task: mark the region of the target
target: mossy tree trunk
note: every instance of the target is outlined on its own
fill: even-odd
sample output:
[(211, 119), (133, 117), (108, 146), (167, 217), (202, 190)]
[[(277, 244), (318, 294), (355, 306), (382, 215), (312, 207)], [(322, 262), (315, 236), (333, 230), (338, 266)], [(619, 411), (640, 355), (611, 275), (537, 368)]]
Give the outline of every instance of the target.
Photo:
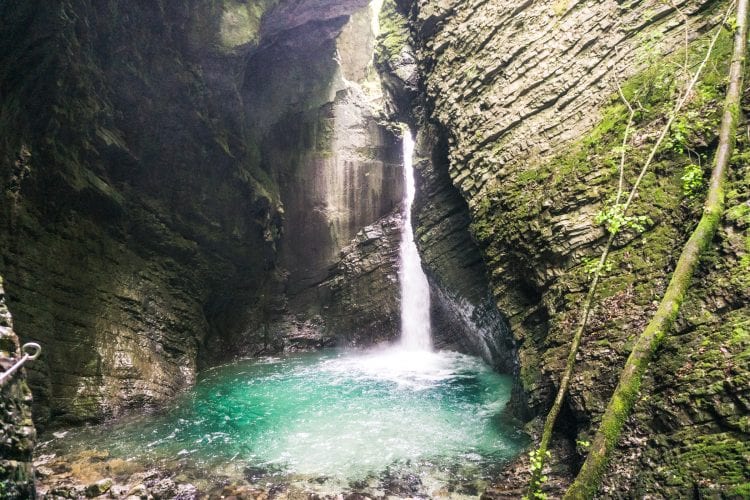
[[(608, 223), (609, 237), (595, 269), (586, 298), (582, 306), (578, 326), (574, 333), (565, 367), (555, 400), (547, 415), (539, 447), (531, 456), (532, 461), (531, 465), (532, 473), (527, 498), (536, 498), (542, 496), (541, 485), (544, 481), (543, 470), (556, 421), (567, 393), (575, 364), (576, 357), (590, 314), (598, 284), (616, 236), (620, 230), (622, 221), (616, 225)], [(640, 185), (656, 156), (672, 125), (691, 95), (710, 57), (721, 30), (721, 25), (710, 42), (706, 55), (688, 83), (686, 88), (677, 102), (659, 136), (652, 148), (624, 204), (620, 204), (623, 194), (623, 180), (627, 140), (634, 119), (635, 111), (618, 86), (619, 93), (630, 112), (628, 122), (623, 139), (620, 167), (620, 178), (615, 205), (620, 218), (624, 220), (625, 216), (634, 200)], [(732, 8), (730, 4), (724, 17), (722, 24), (728, 20)]]
[(737, 4), (734, 49), (729, 74), (729, 85), (726, 96), (719, 137), (719, 141), (702, 218), (684, 247), (666, 292), (654, 316), (637, 340), (621, 374), (619, 382), (608, 405), (592, 444), (587, 458), (574, 482), (565, 494), (564, 499), (592, 498), (596, 494), (609, 459), (620, 437), (623, 425), (631, 410), (639, 391), (643, 375), (659, 345), (674, 323), (702, 253), (711, 243), (719, 225), (724, 208), (725, 195), (724, 188), (727, 167), (734, 147), (741, 95), (747, 39), (747, 22), (748, 0), (739, 0)]
[(556, 397), (547, 415), (542, 435), (538, 449), (532, 457), (532, 475), (529, 486), (529, 497), (533, 499), (539, 493), (543, 480), (543, 469), (547, 458), (549, 445), (551, 441), (555, 424), (568, 391), (577, 353), (589, 318), (598, 284), (616, 233), (612, 233), (599, 260), (588, 292), (583, 305), (579, 325), (574, 333), (566, 364), (566, 368), (562, 376)]

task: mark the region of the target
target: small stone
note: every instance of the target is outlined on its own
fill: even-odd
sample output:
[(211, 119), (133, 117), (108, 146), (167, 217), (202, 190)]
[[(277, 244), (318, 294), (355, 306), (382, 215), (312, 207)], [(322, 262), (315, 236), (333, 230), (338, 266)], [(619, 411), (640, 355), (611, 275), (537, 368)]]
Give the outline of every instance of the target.
[(43, 466), (37, 466), (35, 469), (37, 477), (46, 477), (50, 476), (54, 474), (54, 471), (48, 467), (41, 465)]
[(150, 487), (150, 491), (154, 498), (157, 500), (174, 498), (177, 491), (177, 487), (175, 483), (172, 479), (167, 478), (158, 481)]
[(52, 498), (76, 498), (76, 492), (74, 488), (69, 486), (63, 486), (50, 490), (48, 495)]
[(198, 491), (196, 487), (192, 484), (187, 483), (178, 485), (177, 490), (176, 496), (174, 498), (178, 500), (195, 500), (199, 498)]
[(113, 484), (112, 479), (106, 478), (108, 479), (103, 479), (86, 487), (85, 492), (86, 497), (91, 498), (100, 496), (109, 491)]
[(139, 498), (144, 497), (148, 495), (148, 491), (145, 485), (141, 484), (133, 486), (127, 494), (127, 498)]

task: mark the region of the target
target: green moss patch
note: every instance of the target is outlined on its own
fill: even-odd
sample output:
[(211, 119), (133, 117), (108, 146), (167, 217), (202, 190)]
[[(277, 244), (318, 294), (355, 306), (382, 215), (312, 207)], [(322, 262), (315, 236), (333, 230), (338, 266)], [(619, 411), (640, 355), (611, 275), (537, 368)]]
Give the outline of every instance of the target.
[(392, 62), (399, 56), (403, 47), (407, 44), (409, 37), (409, 31), (406, 18), (398, 11), (396, 4), (394, 0), (384, 0), (378, 19), (379, 23), (379, 32), (375, 52), (375, 62), (379, 67), (394, 66)]

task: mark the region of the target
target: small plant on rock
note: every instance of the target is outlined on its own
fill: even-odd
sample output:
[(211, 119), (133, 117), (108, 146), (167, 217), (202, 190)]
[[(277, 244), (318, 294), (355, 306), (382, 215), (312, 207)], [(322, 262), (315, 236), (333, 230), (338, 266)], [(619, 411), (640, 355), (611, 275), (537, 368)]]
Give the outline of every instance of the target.
[(648, 216), (638, 215), (626, 215), (626, 204), (622, 203), (615, 203), (606, 206), (595, 216), (595, 223), (604, 225), (610, 234), (617, 235), (621, 229), (630, 229), (640, 234), (646, 230), (646, 226), (654, 223)]
[(599, 269), (600, 259), (592, 257), (588, 257), (583, 259), (584, 270), (587, 276), (589, 276), (597, 272), (601, 273), (612, 272), (612, 265), (610, 261), (605, 262), (601, 269)]
[(703, 169), (698, 165), (691, 163), (685, 167), (682, 177), (681, 176), (683, 193), (687, 198), (694, 198), (699, 194), (703, 187)]
[(529, 467), (532, 478), (528, 494), (522, 497), (522, 500), (547, 500), (547, 495), (541, 492), (541, 485), (549, 479), (541, 473), (544, 466), (544, 459), (550, 458), (550, 452), (545, 450), (544, 455), (539, 451), (535, 449), (529, 453), (530, 461)]
[(587, 450), (590, 448), (591, 444), (588, 440), (576, 440), (576, 445), (581, 448), (585, 450)]

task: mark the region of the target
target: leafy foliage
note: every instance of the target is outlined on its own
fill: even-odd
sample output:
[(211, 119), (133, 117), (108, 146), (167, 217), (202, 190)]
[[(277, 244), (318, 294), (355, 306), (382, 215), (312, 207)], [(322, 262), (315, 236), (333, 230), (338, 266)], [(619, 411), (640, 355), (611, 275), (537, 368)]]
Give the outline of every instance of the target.
[(690, 163), (686, 166), (681, 177), (683, 193), (687, 198), (695, 198), (700, 192), (704, 186), (703, 179), (703, 169), (698, 165)]
[[(676, 153), (691, 152), (693, 147), (700, 145), (701, 137), (711, 133), (712, 117), (708, 116), (702, 116), (697, 108), (687, 111), (676, 119), (672, 125), (669, 136), (665, 139), (663, 149), (670, 150)], [(706, 93), (699, 88), (696, 94), (693, 105), (699, 106), (705, 101), (711, 100), (712, 96)]]
[(630, 229), (639, 234), (645, 232), (647, 224), (652, 226), (653, 222), (648, 216), (640, 215), (625, 215), (626, 204), (622, 203), (612, 204), (606, 205), (606, 206), (598, 212), (595, 218), (595, 223), (604, 225), (609, 233), (613, 235), (617, 234), (623, 229)]
[(544, 466), (544, 459), (550, 457), (551, 455), (549, 451), (545, 451), (543, 456), (539, 450), (533, 450), (529, 453), (530, 461), (530, 466), (529, 466), (532, 477), (532, 482), (528, 494), (523, 496), (521, 500), (546, 500), (548, 496), (540, 491), (542, 484), (547, 481), (548, 477), (542, 474), (542, 470)]
[[(600, 259), (593, 257), (583, 258), (583, 264), (585, 272), (589, 276), (597, 272), (599, 265)], [(600, 273), (604, 272), (608, 272), (612, 271), (612, 264), (609, 260), (601, 267)]]

